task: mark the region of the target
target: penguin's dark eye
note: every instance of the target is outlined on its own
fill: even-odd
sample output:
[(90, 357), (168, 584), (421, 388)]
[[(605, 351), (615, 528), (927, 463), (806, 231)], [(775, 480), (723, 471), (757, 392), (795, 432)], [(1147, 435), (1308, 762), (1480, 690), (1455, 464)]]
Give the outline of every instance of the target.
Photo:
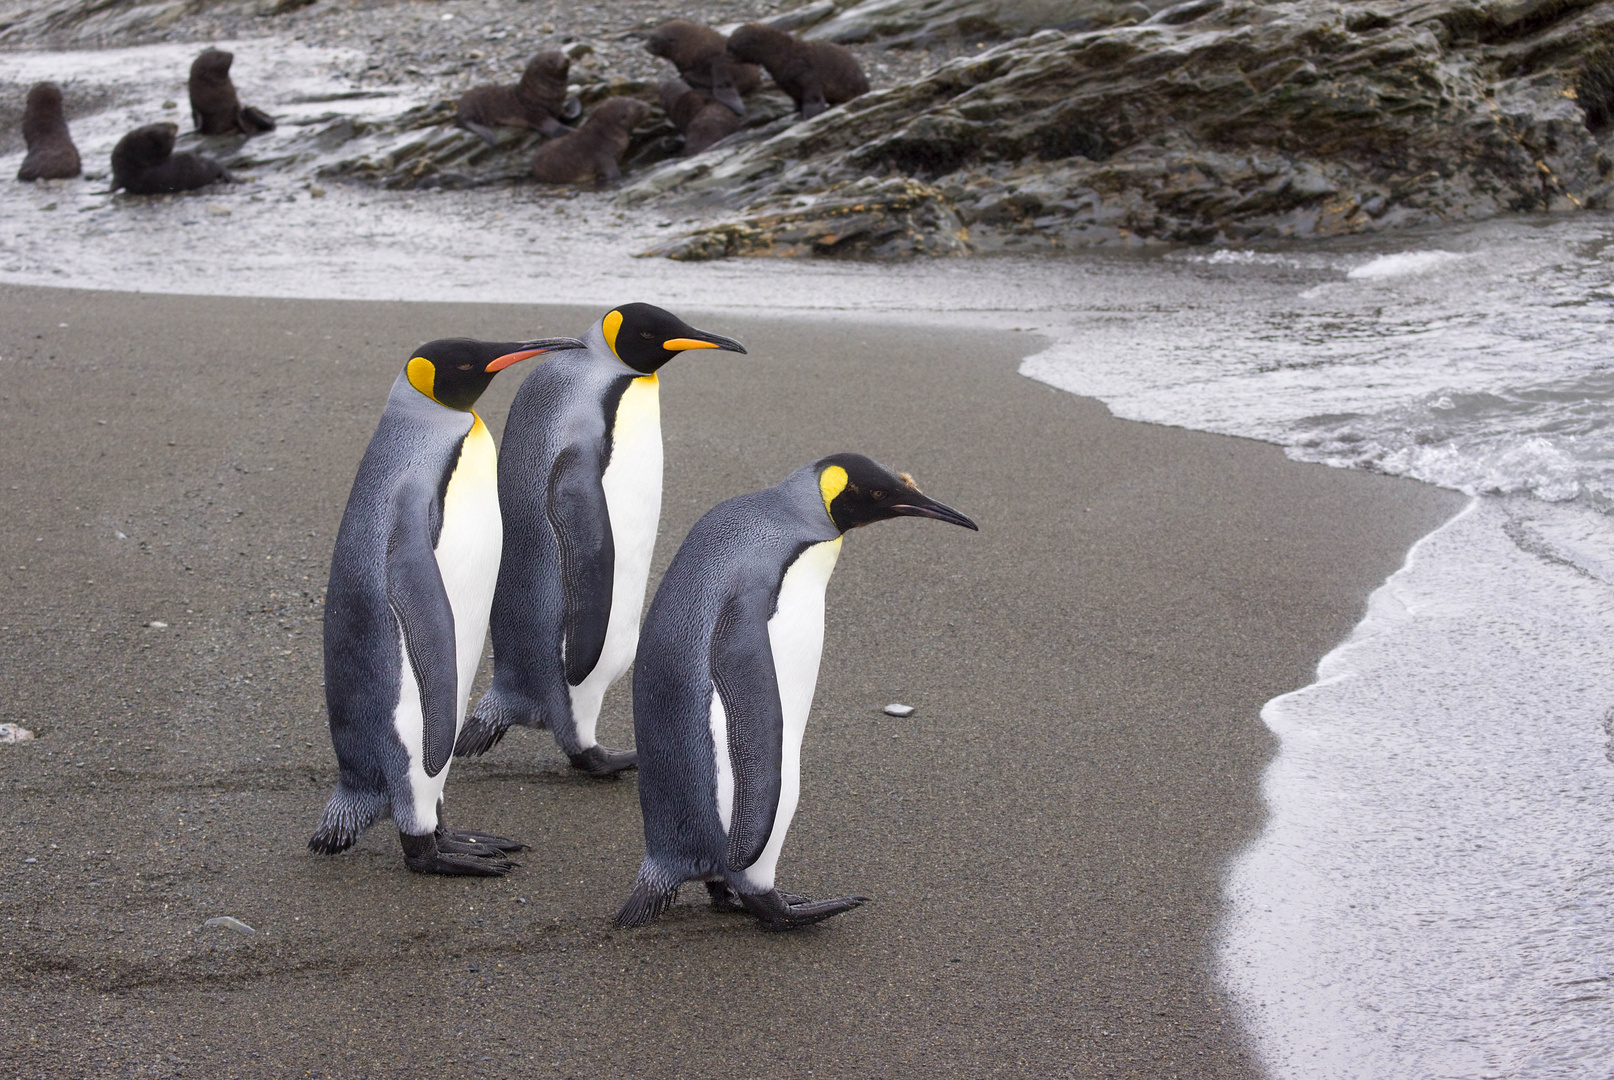
[(876, 501), (883, 500), (886, 496), (886, 492), (882, 490), (876, 490), (871, 493), (871, 498)]
[(641, 337), (646, 340), (653, 340), (655, 335), (652, 332), (646, 331), (641, 333)]
[(462, 364), (458, 365), (458, 369), (462, 371), (470, 371), (474, 365), (468, 364)]

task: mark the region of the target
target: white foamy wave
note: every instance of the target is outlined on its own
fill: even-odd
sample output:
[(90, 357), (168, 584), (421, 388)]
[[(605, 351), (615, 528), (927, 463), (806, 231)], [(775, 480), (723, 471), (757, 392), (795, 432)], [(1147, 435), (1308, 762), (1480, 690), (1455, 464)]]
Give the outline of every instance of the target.
[(1367, 262), (1347, 275), (1291, 274), (1296, 291), (1285, 290), (1261, 270), (1208, 287), (1210, 270), (1188, 302), (1123, 317), (1076, 318), (1050, 349), (1025, 361), (1021, 372), (1072, 392), (1098, 397), (1121, 417), (1270, 440), (1300, 459), (1404, 475), (1474, 493), (1530, 492), (1550, 501), (1584, 498), (1605, 508), (1614, 506), (1614, 382), (1608, 344), (1614, 337), (1614, 263), (1601, 257), (1614, 232), (1607, 219), (1587, 218), (1539, 229), (1495, 224), (1471, 232), (1472, 251), (1403, 251)]
[(1614, 965), (1614, 773), (1605, 723), (1614, 695), (1605, 644), (1614, 634), (1614, 525), (1595, 511), (1487, 498), (1420, 543), (1404, 568), (1373, 596), (1368, 615), (1346, 643), (1322, 661), (1317, 683), (1269, 703), (1262, 716), (1283, 743), (1263, 783), (1271, 815), (1266, 830), (1232, 871), (1221, 967), (1223, 980), (1240, 1001), (1269, 1071), (1281, 1078), (1607, 1077)]
[(1347, 275), (1351, 279), (1393, 278), (1426, 273), (1448, 264), (1463, 259), (1463, 255), (1452, 252), (1436, 250), (1404, 252), (1377, 257), (1366, 263), (1350, 270)]

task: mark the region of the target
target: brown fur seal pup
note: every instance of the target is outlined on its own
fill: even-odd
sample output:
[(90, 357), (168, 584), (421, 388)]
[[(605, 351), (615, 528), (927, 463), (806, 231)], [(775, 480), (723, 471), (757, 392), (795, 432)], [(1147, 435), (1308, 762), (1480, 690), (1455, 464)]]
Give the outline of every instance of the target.
[(189, 94), (193, 118), (197, 131), (207, 136), (238, 133), (250, 135), (275, 129), (275, 121), (260, 109), (241, 106), (229, 72), (234, 57), (231, 52), (210, 48), (198, 55), (191, 66), (189, 78)]
[(535, 129), (552, 139), (567, 134), (570, 130), (561, 123), (562, 118), (567, 118), (568, 104), (566, 93), (570, 59), (558, 50), (539, 52), (527, 64), (519, 83), (514, 86), (486, 85), (473, 87), (460, 97), (457, 104), (456, 123), (492, 144), (497, 140), (491, 128), (505, 126)]
[(539, 182), (579, 184), (593, 182), (614, 182), (620, 178), (620, 160), (631, 143), (631, 130), (649, 117), (652, 108), (641, 100), (625, 97), (612, 97), (599, 105), (578, 130), (540, 146), (533, 156), (532, 173)]
[(732, 110), (708, 96), (692, 88), (681, 79), (668, 79), (658, 84), (662, 107), (673, 123), (685, 137), (684, 156), (693, 156), (740, 128), (741, 120)]
[(736, 61), (726, 56), (726, 37), (712, 28), (683, 19), (673, 19), (655, 28), (648, 37), (646, 47), (652, 54), (669, 60), (677, 67), (680, 77), (693, 88), (704, 91), (740, 116), (745, 115), (741, 96), (756, 89), (761, 84), (761, 72), (755, 65)]
[(111, 156), (113, 177), (112, 190), (122, 188), (133, 194), (164, 194), (196, 189), (218, 181), (233, 182), (232, 178), (222, 165), (213, 159), (188, 152), (172, 153), (177, 133), (177, 125), (165, 122), (147, 125), (126, 134), (115, 147)]
[(747, 23), (728, 38), (727, 51), (734, 59), (761, 64), (774, 80), (795, 102), (803, 119), (808, 119), (831, 106), (841, 104), (870, 91), (869, 83), (856, 58), (848, 49), (832, 43), (804, 41), (780, 30), (757, 23)]
[(22, 181), (70, 178), (81, 173), (80, 155), (71, 139), (65, 116), (61, 91), (54, 83), (40, 82), (30, 89), (21, 126), (27, 152), (16, 178)]

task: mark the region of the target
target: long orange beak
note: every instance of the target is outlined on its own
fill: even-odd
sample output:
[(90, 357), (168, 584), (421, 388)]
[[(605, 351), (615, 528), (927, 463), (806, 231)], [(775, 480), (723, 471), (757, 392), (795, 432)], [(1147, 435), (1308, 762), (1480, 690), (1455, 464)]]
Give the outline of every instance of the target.
[(737, 340), (710, 333), (703, 339), (684, 337), (665, 340), (662, 347), (669, 351), (680, 351), (698, 349), (711, 349), (716, 348), (743, 354), (747, 351)]
[(491, 361), (485, 368), (486, 373), (496, 373), (514, 364), (545, 352), (551, 351), (587, 348), (583, 342), (574, 338), (553, 338), (522, 342), (522, 348), (500, 356)]
[(540, 349), (530, 349), (505, 354), (495, 359), (486, 366), (485, 371), (489, 373), (495, 373), (516, 363), (540, 354), (546, 350)]

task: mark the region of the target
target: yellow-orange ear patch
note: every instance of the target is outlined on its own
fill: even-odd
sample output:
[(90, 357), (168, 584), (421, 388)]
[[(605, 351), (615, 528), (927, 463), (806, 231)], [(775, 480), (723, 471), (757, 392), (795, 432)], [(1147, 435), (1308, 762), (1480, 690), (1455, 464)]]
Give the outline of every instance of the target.
[(616, 342), (623, 320), (621, 312), (617, 310), (612, 310), (602, 319), (602, 329), (603, 335), (609, 347), (617, 354)]
[(435, 401), (434, 389), (435, 379), (435, 367), (432, 362), (423, 357), (418, 356), (411, 359), (406, 368), (406, 374), (409, 382), (416, 390)]
[(831, 503), (847, 486), (849, 479), (845, 469), (837, 465), (832, 465), (824, 470), (820, 476), (820, 489), (826, 512), (830, 512), (832, 517)]

